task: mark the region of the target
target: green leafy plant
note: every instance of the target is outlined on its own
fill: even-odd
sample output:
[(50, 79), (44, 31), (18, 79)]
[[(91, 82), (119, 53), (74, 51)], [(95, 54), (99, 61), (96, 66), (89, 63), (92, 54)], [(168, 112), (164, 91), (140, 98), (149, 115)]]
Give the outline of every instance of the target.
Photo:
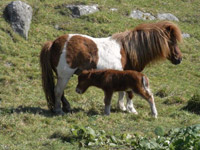
[(105, 145), (114, 147), (119, 146), (125, 145), (134, 149), (149, 150), (187, 150), (185, 149), (199, 150), (200, 146), (200, 124), (196, 125), (195, 125), (184, 128), (179, 128), (173, 129), (168, 132), (168, 134), (164, 135), (164, 129), (161, 127), (157, 127), (154, 132), (158, 135), (156, 138), (148, 139), (150, 138), (140, 136), (136, 134), (123, 134), (119, 136), (115, 135), (111, 135), (107, 134), (104, 130), (98, 131), (96, 131), (90, 127), (74, 126), (71, 130), (72, 138), (74, 138), (74, 140), (69, 140), (71, 141), (75, 141), (81, 143), (78, 145), (85, 147), (100, 146)]

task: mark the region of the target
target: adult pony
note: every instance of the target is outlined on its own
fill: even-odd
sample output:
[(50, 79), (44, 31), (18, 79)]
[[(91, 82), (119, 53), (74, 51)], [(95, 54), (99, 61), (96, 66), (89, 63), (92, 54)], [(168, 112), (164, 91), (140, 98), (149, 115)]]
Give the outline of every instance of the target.
[[(70, 105), (64, 96), (64, 89), (72, 75), (81, 70), (98, 69), (132, 70), (135, 70), (141, 72), (145, 66), (155, 61), (167, 59), (171, 61), (171, 63), (176, 65), (181, 63), (182, 57), (181, 51), (179, 49), (178, 44), (181, 40), (181, 31), (174, 23), (166, 21), (162, 21), (157, 23), (148, 23), (139, 25), (132, 30), (114, 34), (110, 37), (102, 38), (94, 38), (86, 35), (76, 34), (67, 34), (59, 37), (53, 41), (46, 42), (43, 47), (40, 54), (40, 62), (42, 70), (42, 83), (46, 98), (49, 109), (58, 114), (62, 114), (66, 111), (70, 111)], [(127, 98), (127, 107), (124, 106), (124, 100), (123, 102), (124, 92), (119, 92), (118, 104), (120, 109), (135, 113), (136, 111), (131, 100)], [(54, 71), (57, 79), (56, 86), (54, 79)], [(63, 110), (61, 107), (61, 100), (63, 105)]]

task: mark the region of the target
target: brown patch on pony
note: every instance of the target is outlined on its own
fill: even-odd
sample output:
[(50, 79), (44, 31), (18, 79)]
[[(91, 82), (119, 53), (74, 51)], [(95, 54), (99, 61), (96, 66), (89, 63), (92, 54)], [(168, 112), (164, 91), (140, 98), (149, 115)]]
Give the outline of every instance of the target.
[(66, 35), (61, 36), (56, 39), (53, 43), (51, 49), (51, 55), (50, 53), (51, 57), (50, 58), (52, 66), (55, 72), (56, 70), (55, 68), (57, 67), (60, 57), (61, 54), (65, 44), (67, 41), (68, 37), (67, 33)]
[(77, 67), (82, 70), (85, 69), (87, 69), (96, 68), (96, 67), (98, 60), (98, 50), (97, 46), (91, 39), (84, 37), (83, 37), (79, 35), (73, 35), (68, 42), (67, 47), (67, 54), (66, 58), (67, 62), (71, 68), (77, 68)]
[(171, 47), (173, 47), (177, 46), (177, 42), (179, 41), (180, 42), (182, 38), (180, 29), (174, 24), (172, 22), (166, 21), (160, 21), (162, 22), (154, 23), (142, 24), (136, 27), (132, 30), (119, 33), (113, 35), (112, 38), (119, 42), (126, 52), (128, 57), (127, 60), (129, 60), (131, 64), (132, 65), (127, 67), (130, 67), (135, 70), (139, 71), (143, 70), (145, 66), (151, 62), (168, 58), (171, 54), (171, 49), (176, 49)]

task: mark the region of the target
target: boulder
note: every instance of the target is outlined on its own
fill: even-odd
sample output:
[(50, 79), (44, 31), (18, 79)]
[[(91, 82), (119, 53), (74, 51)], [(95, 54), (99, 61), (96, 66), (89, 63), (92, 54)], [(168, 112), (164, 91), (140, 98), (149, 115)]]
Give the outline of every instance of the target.
[(10, 23), (14, 31), (18, 33), (22, 36), (27, 39), (28, 37), (28, 31), (29, 31), (32, 18), (32, 7), (25, 3), (20, 1), (14, 1), (12, 2), (6, 6), (4, 13), (4, 14), (6, 18)]
[(116, 8), (110, 8), (110, 11), (114, 12), (119, 10)]
[(182, 33), (182, 37), (185, 38), (190, 38), (190, 34), (186, 33)]
[(179, 22), (179, 19), (177, 17), (170, 13), (159, 13), (158, 15), (157, 13), (157, 18), (160, 20), (164, 20), (175, 21)]
[(145, 13), (139, 10), (133, 10), (130, 15), (131, 18), (143, 20), (155, 20), (156, 18), (152, 15), (149, 13)]
[(99, 11), (98, 6), (99, 5), (67, 5), (66, 7), (72, 12), (72, 16), (75, 17), (79, 17), (83, 15), (86, 15), (94, 13), (98, 11)]

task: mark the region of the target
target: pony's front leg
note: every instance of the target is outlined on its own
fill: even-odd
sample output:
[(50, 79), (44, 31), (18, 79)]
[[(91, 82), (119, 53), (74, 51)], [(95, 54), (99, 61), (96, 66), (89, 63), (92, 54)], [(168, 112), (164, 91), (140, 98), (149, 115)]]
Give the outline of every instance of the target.
[(126, 92), (121, 91), (119, 92), (117, 93), (119, 93), (118, 102), (118, 108), (123, 111), (126, 111), (126, 108), (124, 104), (124, 98), (123, 100), (125, 93)]
[(104, 92), (105, 98), (104, 99), (105, 107), (104, 114), (106, 115), (110, 115), (111, 101), (112, 96), (113, 92), (104, 91), (106, 92)]
[(134, 107), (132, 100), (133, 96), (133, 92), (131, 91), (129, 91), (127, 92), (126, 93), (126, 94), (127, 103), (126, 108), (129, 113), (139, 114), (138, 113)]

